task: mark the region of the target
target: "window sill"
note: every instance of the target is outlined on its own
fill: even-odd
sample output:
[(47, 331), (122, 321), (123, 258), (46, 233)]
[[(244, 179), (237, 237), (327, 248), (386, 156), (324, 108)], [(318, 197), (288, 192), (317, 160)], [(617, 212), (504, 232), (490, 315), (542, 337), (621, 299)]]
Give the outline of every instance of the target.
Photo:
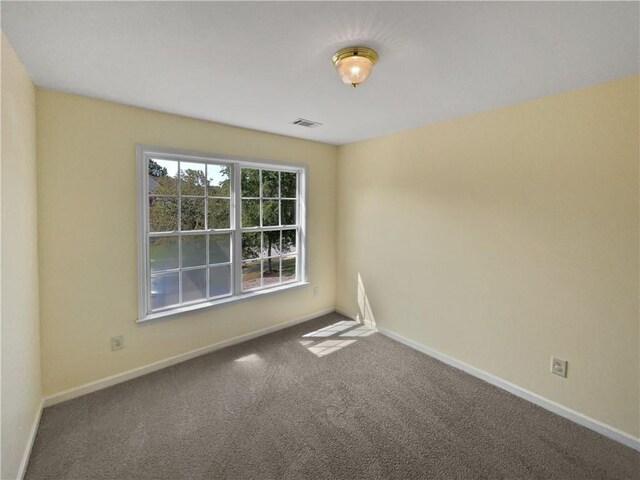
[(262, 296), (281, 292), (309, 285), (309, 281), (301, 281), (267, 289), (244, 293), (240, 295), (227, 297), (206, 302), (184, 306), (169, 310), (150, 313), (143, 317), (138, 319), (136, 323), (145, 323), (154, 320), (168, 317), (198, 310), (242, 301)]

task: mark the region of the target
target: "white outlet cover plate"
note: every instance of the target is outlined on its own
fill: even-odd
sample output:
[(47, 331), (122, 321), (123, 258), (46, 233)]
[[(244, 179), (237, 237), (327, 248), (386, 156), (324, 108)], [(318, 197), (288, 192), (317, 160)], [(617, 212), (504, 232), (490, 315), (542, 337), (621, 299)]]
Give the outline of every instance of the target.
[(567, 367), (568, 361), (564, 360), (554, 357), (552, 357), (551, 362), (551, 372), (562, 377), (567, 377)]
[(120, 336), (112, 337), (111, 338), (111, 350), (114, 351), (120, 350), (124, 348), (124, 338), (121, 334)]

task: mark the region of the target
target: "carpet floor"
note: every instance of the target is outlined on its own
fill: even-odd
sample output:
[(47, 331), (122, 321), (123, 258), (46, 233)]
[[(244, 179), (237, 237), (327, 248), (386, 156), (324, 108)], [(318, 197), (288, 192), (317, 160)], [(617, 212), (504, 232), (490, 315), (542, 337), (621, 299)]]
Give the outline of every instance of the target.
[(44, 409), (25, 479), (243, 479), (639, 479), (639, 453), (335, 314), (323, 317), (161, 370), (160, 371)]

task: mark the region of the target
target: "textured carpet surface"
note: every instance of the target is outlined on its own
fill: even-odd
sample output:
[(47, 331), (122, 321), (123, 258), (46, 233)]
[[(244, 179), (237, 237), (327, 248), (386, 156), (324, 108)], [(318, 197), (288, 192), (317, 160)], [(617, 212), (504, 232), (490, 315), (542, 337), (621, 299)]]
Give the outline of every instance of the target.
[(640, 454), (348, 320), (333, 314), (235, 346), (45, 409), (25, 478), (30, 479), (412, 479), (638, 479)]

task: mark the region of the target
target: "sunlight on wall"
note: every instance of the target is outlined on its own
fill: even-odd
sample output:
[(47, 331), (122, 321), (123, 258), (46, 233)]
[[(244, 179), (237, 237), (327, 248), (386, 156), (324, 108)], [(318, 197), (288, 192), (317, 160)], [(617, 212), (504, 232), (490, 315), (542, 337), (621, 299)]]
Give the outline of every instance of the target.
[(361, 275), (362, 274), (358, 273), (358, 286), (357, 291), (358, 311), (359, 309), (358, 317), (363, 319), (365, 323), (375, 330), (376, 323), (366, 292), (362, 279)]

